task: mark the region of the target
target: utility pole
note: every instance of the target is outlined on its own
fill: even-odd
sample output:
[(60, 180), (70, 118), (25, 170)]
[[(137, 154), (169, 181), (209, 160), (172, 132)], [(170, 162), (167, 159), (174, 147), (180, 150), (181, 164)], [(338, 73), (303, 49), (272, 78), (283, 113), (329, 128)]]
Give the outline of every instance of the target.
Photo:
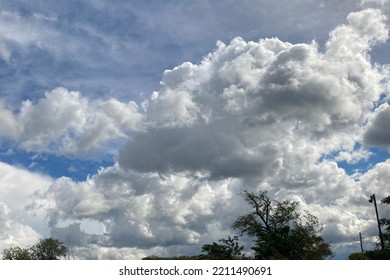
[(68, 261), (70, 258), (70, 251), (72, 253), (73, 261), (75, 259), (74, 256), (73, 248), (72, 247), (70, 237), (68, 236), (69, 245), (68, 254)]
[(384, 243), (381, 228), (379, 216), (377, 206), (375, 194), (371, 195), (369, 200), (367, 200), (371, 203), (374, 203), (376, 214), (377, 221), (378, 225), (379, 234), (381, 245), (382, 251), (384, 248)]
[(363, 257), (364, 252), (362, 239), (362, 235), (360, 231), (359, 234), (360, 241), (361, 253)]

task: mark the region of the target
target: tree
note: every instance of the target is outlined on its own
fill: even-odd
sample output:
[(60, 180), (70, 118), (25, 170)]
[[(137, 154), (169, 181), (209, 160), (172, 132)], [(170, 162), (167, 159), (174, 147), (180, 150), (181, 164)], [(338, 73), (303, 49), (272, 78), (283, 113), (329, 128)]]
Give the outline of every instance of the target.
[[(385, 229), (383, 233), (382, 234), (385, 249), (390, 250), (390, 219), (385, 218), (381, 218), (383, 219), (380, 219), (380, 225), (385, 227)], [(390, 204), (390, 196), (384, 197), (386, 198), (381, 199), (381, 204)]]
[[(378, 242), (375, 244), (376, 248), (372, 250), (365, 251), (363, 254), (359, 253), (352, 253), (349, 257), (350, 261), (351, 260), (359, 259), (359, 255), (361, 260), (362, 259), (377, 260), (390, 260), (390, 219), (384, 218), (383, 218), (378, 221), (381, 227), (385, 227), (383, 232), (382, 230), (382, 236), (384, 244), (384, 249), (382, 249), (382, 244), (381, 246), (380, 238), (378, 238)], [(390, 196), (384, 197), (386, 198), (381, 199), (381, 203), (384, 204), (390, 204)]]
[(223, 244), (219, 244), (215, 242), (211, 244), (206, 244), (202, 246), (202, 252), (206, 252), (204, 259), (225, 260), (243, 259), (245, 256), (241, 251), (243, 250), (244, 246), (239, 246), (238, 241), (238, 237), (234, 236), (233, 238), (229, 236), (228, 239), (218, 239)]
[(238, 237), (234, 236), (233, 238), (229, 236), (226, 240), (223, 238), (218, 240), (220, 243), (213, 242), (212, 244), (206, 244), (202, 246), (202, 252), (205, 252), (207, 254), (203, 254), (188, 256), (179, 256), (169, 257), (149, 256), (142, 259), (144, 260), (227, 260), (250, 259), (244, 255), (241, 251), (243, 250), (244, 246), (239, 246), (238, 241)]
[(233, 229), (240, 230), (242, 234), (247, 234), (255, 238), (253, 249), (255, 253), (255, 259), (311, 259), (309, 260), (323, 259), (333, 255), (329, 244), (325, 242), (320, 235), (322, 228), (317, 218), (307, 211), (302, 215), (298, 210), (299, 203), (294, 201), (286, 200), (281, 202), (277, 201), (273, 201), (267, 196), (267, 192), (263, 191), (256, 194), (251, 192), (245, 191), (244, 196), (245, 201), (252, 207), (251, 213), (239, 217), (233, 224)]
[(30, 260), (32, 259), (30, 251), (27, 249), (21, 248), (18, 246), (14, 246), (16, 247), (13, 247), (6, 249), (3, 250), (3, 255), (2, 259), (5, 260)]
[(364, 255), (367, 259), (372, 260), (390, 260), (390, 250), (388, 249), (373, 249), (375, 250), (370, 250), (365, 252)]
[[(381, 243), (378, 241), (376, 244), (376, 248), (372, 250), (367, 251), (363, 254), (369, 259), (374, 260), (390, 260), (390, 219), (385, 218), (381, 218), (379, 222), (381, 227), (384, 227), (384, 231), (382, 232), (382, 236), (384, 244), (384, 249), (381, 248)], [(382, 199), (381, 198), (381, 203), (384, 204), (390, 204), (390, 196), (388, 196)]]
[(30, 248), (31, 253), (33, 257), (33, 259), (40, 260), (58, 260), (62, 257), (66, 257), (68, 251), (67, 247), (62, 244), (61, 242), (56, 239), (50, 238), (41, 240), (36, 244)]
[(366, 256), (367, 255), (363, 253), (363, 254), (360, 252), (354, 252), (356, 253), (351, 253), (348, 257), (349, 260), (368, 260), (370, 259)]
[(62, 257), (66, 257), (68, 251), (67, 247), (62, 244), (58, 239), (49, 238), (47, 239), (41, 239), (38, 243), (27, 249), (20, 248), (19, 246), (12, 247), (8, 249), (3, 249), (3, 260), (58, 260)]

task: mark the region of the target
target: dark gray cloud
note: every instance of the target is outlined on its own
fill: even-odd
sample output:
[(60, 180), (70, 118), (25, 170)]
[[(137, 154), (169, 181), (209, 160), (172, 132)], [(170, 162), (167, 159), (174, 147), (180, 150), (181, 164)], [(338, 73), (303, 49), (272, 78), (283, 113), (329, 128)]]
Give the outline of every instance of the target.
[(121, 153), (119, 162), (122, 167), (129, 168), (142, 172), (159, 172), (161, 173), (178, 172), (190, 170), (194, 172), (199, 171), (210, 172), (210, 177), (215, 178), (241, 177), (246, 175), (251, 176), (261, 176), (261, 174), (270, 174), (272, 170), (278, 167), (277, 160), (280, 156), (278, 148), (270, 143), (260, 143), (256, 149), (256, 156), (251, 154), (247, 147), (244, 139), (240, 139), (239, 133), (245, 128), (234, 129), (233, 119), (229, 127), (224, 130), (223, 126), (218, 123), (207, 127), (183, 128), (170, 128), (159, 130), (154, 130), (144, 134), (136, 135), (127, 145)]
[(390, 107), (386, 104), (379, 109), (377, 114), (368, 128), (364, 136), (364, 144), (371, 146), (390, 147), (390, 132), (389, 128), (390, 124)]

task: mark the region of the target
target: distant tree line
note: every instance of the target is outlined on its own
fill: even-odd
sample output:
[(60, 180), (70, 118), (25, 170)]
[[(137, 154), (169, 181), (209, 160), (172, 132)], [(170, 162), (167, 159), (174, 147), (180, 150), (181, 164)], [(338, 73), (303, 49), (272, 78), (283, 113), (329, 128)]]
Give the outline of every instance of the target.
[(22, 248), (18, 246), (11, 247), (2, 251), (3, 255), (2, 259), (5, 260), (58, 260), (62, 257), (66, 257), (68, 252), (68, 248), (61, 243), (61, 242), (56, 239), (50, 238), (42, 239), (36, 244), (29, 248)]

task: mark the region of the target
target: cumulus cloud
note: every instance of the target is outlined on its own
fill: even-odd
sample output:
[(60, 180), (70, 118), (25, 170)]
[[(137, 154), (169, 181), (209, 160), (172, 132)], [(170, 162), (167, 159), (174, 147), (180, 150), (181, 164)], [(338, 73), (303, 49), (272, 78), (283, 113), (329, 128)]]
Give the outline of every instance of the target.
[[(380, 196), (387, 195), (382, 180), (390, 175), (388, 162), (379, 164), (358, 178), (351, 177), (332, 160), (332, 153), (339, 160), (355, 161), (367, 157), (367, 151), (354, 149), (363, 139), (366, 124), (375, 126), (388, 116), (380, 113), (373, 119), (372, 110), (386, 87), (385, 68), (371, 63), (369, 52), (374, 45), (385, 41), (388, 35), (384, 17), (379, 10), (368, 9), (348, 15), (347, 24), (335, 27), (322, 53), (315, 42), (308, 44), (290, 44), (275, 38), (249, 42), (237, 37), (227, 45), (222, 43), (199, 64), (185, 63), (164, 73), (161, 89), (149, 98), (142, 131), (132, 117), (139, 115), (137, 110), (124, 110), (131, 113), (121, 122), (135, 131), (121, 151), (117, 165), (102, 170), (84, 182), (76, 182), (68, 178), (57, 179), (41, 196), (50, 206), (48, 210), (52, 233), (61, 236), (68, 234), (90, 245), (77, 247), (81, 255), (95, 252), (95, 257), (138, 256), (157, 252), (176, 255), (180, 252), (191, 252), (191, 245), (214, 241), (231, 233), (230, 226), (237, 217), (248, 210), (240, 195), (242, 189), (267, 190), (277, 199), (293, 198), (301, 202), (301, 207), (314, 213), (324, 225), (324, 236), (336, 246), (350, 250), (351, 246), (348, 242), (361, 231), (373, 232), (374, 224), (370, 205), (361, 206), (374, 191)], [(106, 108), (108, 101), (91, 102), (72, 92), (69, 103), (77, 119), (93, 125), (73, 126), (75, 122), (56, 115), (53, 122), (64, 123), (53, 136), (46, 133), (44, 127), (33, 131), (23, 130), (42, 142), (63, 137), (64, 132), (71, 126), (80, 140), (95, 124), (95, 120), (101, 112), (85, 114), (87, 106)], [(81, 224), (87, 220), (103, 225), (106, 235), (83, 232)], [(103, 123), (103, 129), (95, 129), (102, 142), (100, 131), (108, 131), (117, 136), (124, 128)], [(24, 105), (26, 114), (34, 115), (29, 108), (46, 108), (43, 101), (33, 105)], [(117, 118), (104, 111), (104, 119)], [(53, 125), (49, 120), (46, 126)]]
[[(141, 171), (159, 172), (191, 170), (209, 171), (211, 176), (222, 177), (239, 177), (245, 174), (260, 176), (264, 174), (270, 175), (281, 167), (285, 157), (291, 154), (289, 147), (298, 143), (311, 146), (316, 153), (313, 159), (318, 160), (322, 155), (354, 144), (361, 124), (384, 88), (384, 70), (370, 63), (368, 52), (374, 44), (385, 41), (388, 36), (384, 17), (379, 10), (368, 9), (348, 16), (348, 24), (337, 27), (331, 34), (324, 53), (319, 52), (317, 44), (289, 44), (274, 38), (261, 40), (257, 42), (246, 42), (238, 37), (228, 45), (218, 43), (217, 49), (211, 53), (198, 65), (188, 62), (165, 72), (162, 81), (163, 87), (150, 98), (147, 110), (148, 130), (133, 137), (120, 154), (119, 163), (123, 167)], [(299, 147), (292, 147), (292, 151)]]
[(388, 128), (390, 124), (390, 107), (387, 103), (382, 105), (376, 110), (376, 114), (364, 135), (364, 142), (366, 145), (373, 146), (386, 147), (390, 147), (390, 132)]
[(362, 160), (368, 160), (372, 153), (367, 150), (363, 149), (358, 149), (360, 150), (346, 151), (340, 151), (336, 157), (335, 156), (335, 161), (340, 162), (340, 161), (344, 161), (349, 164), (355, 164)]
[[(60, 236), (59, 232), (69, 232), (69, 228), (63, 228), (61, 221), (66, 221), (80, 224), (87, 219), (102, 223), (109, 237), (104, 236), (95, 237), (103, 247), (142, 247), (149, 248), (153, 246), (185, 245), (198, 243), (201, 235), (206, 233), (207, 229), (205, 222), (209, 219), (231, 199), (231, 194), (228, 189), (229, 181), (214, 183), (202, 183), (183, 174), (170, 175), (162, 180), (158, 174), (142, 174), (125, 171), (116, 165), (102, 171), (87, 182), (76, 182), (63, 178), (56, 181), (45, 194), (47, 199), (51, 200), (53, 207), (49, 210), (50, 224), (54, 232)], [(91, 234), (82, 234), (87, 238), (91, 238)], [(77, 231), (72, 234), (81, 234)]]
[[(323, 51), (316, 42), (295, 44), (272, 38), (251, 42), (236, 37), (228, 45), (218, 41), (217, 47), (198, 64), (187, 62), (163, 73), (160, 90), (153, 93), (145, 104), (143, 114), (135, 102), (124, 103), (114, 99), (92, 100), (75, 91), (57, 88), (35, 101), (24, 101), (16, 111), (0, 101), (0, 136), (15, 142), (21, 149), (73, 156), (95, 155), (100, 151), (107, 153), (112, 145), (126, 141), (114, 166), (105, 168), (82, 182), (63, 177), (55, 180), (0, 164), (1, 179), (0, 222), (3, 246), (22, 244), (22, 235), (31, 244), (45, 231), (39, 225), (47, 217), (51, 235), (67, 243), (71, 240), (78, 258), (138, 258), (148, 255), (171, 255), (199, 253), (200, 245), (231, 235), (231, 224), (240, 215), (249, 211), (239, 192), (244, 189), (269, 191), (271, 196), (280, 200), (292, 198), (300, 202), (301, 206), (316, 215), (324, 225), (324, 237), (343, 250), (351, 250), (350, 239), (361, 231), (375, 234), (375, 225), (370, 205), (362, 206), (370, 194), (377, 193), (378, 197), (387, 195), (385, 183), (390, 173), (389, 162), (380, 163), (358, 178), (349, 176), (334, 160), (357, 161), (368, 157), (368, 152), (355, 146), (363, 141), (371, 145), (388, 145), (388, 136), (382, 128), (388, 121), (388, 105), (373, 108), (386, 88), (386, 68), (371, 62), (369, 52), (374, 46), (387, 40), (388, 34), (384, 15), (379, 10), (369, 9), (348, 15), (346, 24), (338, 26), (332, 31)], [(32, 214), (22, 223), (20, 214), (25, 208)], [(19, 203), (34, 194), (34, 201), (28, 204)]]
[(34, 174), (22, 169), (14, 167), (4, 163), (0, 162), (0, 241), (0, 251), (5, 248), (16, 245), (23, 246), (29, 246), (37, 241), (42, 236), (46, 234), (47, 228), (45, 224), (47, 213), (45, 209), (34, 208), (34, 212), (29, 210), (31, 200), (34, 198), (36, 193), (44, 191), (52, 183), (52, 179), (42, 175)]
[[(299, 202), (302, 210), (308, 210), (319, 218), (324, 227), (323, 237), (341, 250), (352, 250), (357, 243), (349, 244), (359, 232), (374, 236), (376, 228), (371, 207), (367, 200), (371, 192), (376, 192), (378, 197), (386, 196), (384, 185), (389, 174), (388, 163), (376, 165), (369, 173), (361, 177), (361, 182), (356, 182), (334, 163), (324, 162), (317, 166), (297, 166), (288, 174), (280, 172), (277, 177), (269, 178), (257, 186), (249, 185), (244, 179), (228, 179), (208, 181), (206, 174), (175, 173), (165, 177), (151, 173), (140, 173), (124, 170), (117, 165), (103, 170), (86, 182), (75, 182), (68, 179), (58, 179), (43, 196), (50, 201), (51, 208), (47, 209), (51, 220), (51, 234), (66, 242), (70, 238), (77, 254), (82, 258), (112, 258), (117, 257), (134, 259), (153, 254), (163, 255), (192, 254), (200, 253), (200, 245), (234, 233), (230, 229), (232, 222), (240, 215), (247, 213), (249, 209), (240, 194), (244, 188), (257, 189), (267, 189), (272, 197), (279, 199), (293, 199)], [(86, 219), (104, 224), (105, 234), (85, 233), (80, 224)], [(381, 209), (384, 216), (388, 213)], [(72, 224), (67, 227), (64, 223)], [(63, 196), (65, 190), (67, 195)]]
[(143, 117), (136, 103), (132, 102), (124, 103), (114, 99), (92, 101), (75, 91), (70, 91), (64, 88), (56, 88), (50, 92), (46, 92), (44, 97), (34, 102), (28, 100), (24, 101), (16, 114), (0, 103), (0, 112), (2, 119), (0, 126), (0, 136), (14, 140), (24, 150), (31, 151), (46, 152), (72, 156), (91, 155), (95, 152), (103, 149), (112, 142), (127, 138), (130, 132), (140, 130)]

